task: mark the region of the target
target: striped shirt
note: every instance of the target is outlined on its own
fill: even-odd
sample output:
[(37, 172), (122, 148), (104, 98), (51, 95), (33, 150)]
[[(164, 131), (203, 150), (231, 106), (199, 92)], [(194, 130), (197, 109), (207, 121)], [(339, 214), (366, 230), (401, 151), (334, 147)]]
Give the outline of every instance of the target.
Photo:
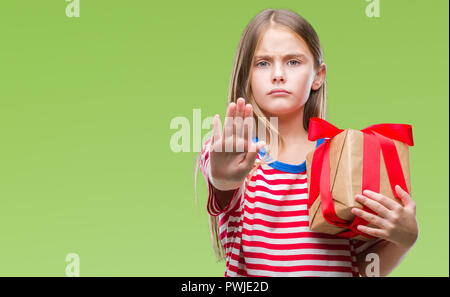
[[(218, 216), (220, 240), (225, 249), (226, 257), (226, 265), (225, 276), (359, 276), (356, 258), (358, 254), (370, 247), (378, 241), (368, 242), (342, 238), (336, 236), (310, 231), (309, 226), (307, 203), (308, 196), (306, 166), (306, 161), (299, 165), (294, 165), (281, 162), (272, 159), (268, 155), (268, 164), (260, 165), (248, 183), (244, 182), (240, 188), (236, 189), (229, 204), (222, 210), (218, 204), (208, 175), (211, 137), (205, 141), (202, 148), (200, 168), (208, 186), (208, 193), (207, 210), (210, 216)], [(262, 150), (257, 156), (257, 160), (263, 158), (266, 151)], [(317, 146), (322, 143), (324, 139), (319, 139)]]

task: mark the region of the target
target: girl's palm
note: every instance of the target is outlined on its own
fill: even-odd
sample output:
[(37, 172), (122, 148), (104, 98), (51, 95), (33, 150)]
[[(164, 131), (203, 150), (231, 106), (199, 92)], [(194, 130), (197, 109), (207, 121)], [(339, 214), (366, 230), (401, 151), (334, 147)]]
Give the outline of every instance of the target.
[(243, 181), (253, 167), (256, 157), (261, 148), (266, 144), (262, 140), (257, 143), (253, 143), (251, 139), (252, 133), (254, 127), (253, 112), (251, 104), (245, 104), (244, 98), (238, 98), (237, 103), (231, 102), (228, 106), (224, 126), (223, 133), (220, 132), (220, 119), (218, 115), (214, 116), (213, 129), (213, 133), (210, 156), (211, 172), (212, 177), (223, 182), (237, 183)]

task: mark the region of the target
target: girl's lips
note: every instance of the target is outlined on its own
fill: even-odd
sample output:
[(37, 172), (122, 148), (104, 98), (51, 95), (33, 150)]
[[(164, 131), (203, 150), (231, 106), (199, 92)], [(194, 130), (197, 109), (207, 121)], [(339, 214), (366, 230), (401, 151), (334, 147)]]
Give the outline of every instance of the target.
[(285, 89), (283, 88), (276, 88), (272, 89), (269, 93), (269, 95), (283, 94), (285, 95), (290, 93)]
[(275, 91), (277, 92), (273, 92), (268, 95), (276, 96), (280, 96), (289, 95), (289, 93), (284, 91)]

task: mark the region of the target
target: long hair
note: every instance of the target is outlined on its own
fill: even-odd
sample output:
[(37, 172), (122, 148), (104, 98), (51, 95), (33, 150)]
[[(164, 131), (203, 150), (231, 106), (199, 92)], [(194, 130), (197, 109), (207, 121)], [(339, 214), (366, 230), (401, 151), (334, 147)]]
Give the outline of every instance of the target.
[[(283, 139), (279, 135), (277, 130), (270, 122), (257, 104), (251, 91), (250, 84), (250, 78), (252, 62), (255, 50), (258, 42), (263, 32), (271, 25), (281, 25), (287, 27), (300, 36), (306, 43), (314, 58), (314, 67), (317, 71), (319, 67), (323, 62), (323, 53), (318, 36), (310, 23), (301, 16), (294, 12), (282, 9), (278, 10), (270, 9), (265, 9), (256, 15), (246, 27), (241, 36), (236, 52), (232, 69), (229, 87), (228, 99), (228, 103), (235, 102), (241, 97), (245, 99), (247, 103), (252, 104), (256, 126), (258, 130), (258, 124), (262, 124), (264, 129), (269, 136), (268, 140), (264, 139), (268, 145), (272, 139), (277, 139), (283, 144)], [(309, 97), (304, 107), (303, 122), (304, 129), (308, 132), (309, 121), (311, 117), (326, 118), (326, 81), (324, 80), (320, 88), (316, 90), (311, 89)], [(225, 256), (225, 251), (220, 239), (218, 217), (209, 215), (209, 226), (212, 244), (214, 250), (218, 261), (223, 260)], [(194, 166), (194, 184), (195, 200), (197, 204), (197, 191), (196, 187), (198, 170), (202, 153), (198, 153), (195, 159)], [(256, 162), (258, 166), (262, 163), (257, 158)], [(254, 170), (251, 171), (250, 176), (253, 174)]]

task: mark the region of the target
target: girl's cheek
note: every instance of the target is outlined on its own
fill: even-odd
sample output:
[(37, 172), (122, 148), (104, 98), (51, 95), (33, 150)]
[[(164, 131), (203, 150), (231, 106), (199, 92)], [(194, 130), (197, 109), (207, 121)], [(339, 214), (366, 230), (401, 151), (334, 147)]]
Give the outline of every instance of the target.
[(265, 78), (260, 75), (254, 75), (252, 79), (252, 88), (253, 92), (258, 93), (265, 91), (263, 89)]

